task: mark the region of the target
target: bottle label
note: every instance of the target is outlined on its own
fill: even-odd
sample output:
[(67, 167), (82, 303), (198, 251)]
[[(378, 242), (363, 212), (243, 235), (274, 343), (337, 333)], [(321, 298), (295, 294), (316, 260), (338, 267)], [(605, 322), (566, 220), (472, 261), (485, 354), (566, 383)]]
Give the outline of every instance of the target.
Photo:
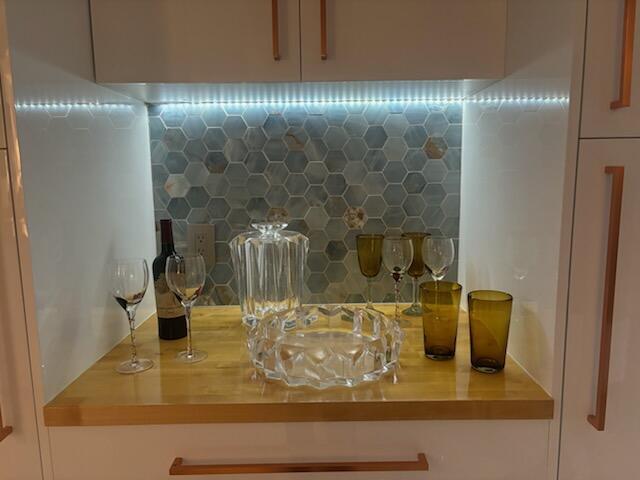
[(184, 315), (184, 309), (172, 291), (169, 288), (166, 282), (164, 273), (161, 273), (156, 281), (154, 282), (156, 299), (157, 313), (158, 318), (176, 318)]

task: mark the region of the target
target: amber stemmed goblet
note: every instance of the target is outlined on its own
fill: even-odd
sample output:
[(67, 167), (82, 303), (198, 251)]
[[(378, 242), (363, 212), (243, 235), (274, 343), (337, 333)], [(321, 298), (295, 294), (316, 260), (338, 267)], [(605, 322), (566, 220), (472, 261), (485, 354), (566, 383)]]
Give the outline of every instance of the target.
[(430, 234), (423, 232), (408, 232), (401, 235), (410, 239), (413, 245), (413, 259), (407, 273), (411, 278), (412, 276), (413, 296), (412, 305), (403, 311), (402, 313), (409, 316), (422, 316), (422, 308), (419, 296), (419, 279), (426, 273), (426, 266), (424, 261), (422, 252), (424, 239)]
[(365, 276), (367, 281), (366, 304), (367, 308), (373, 308), (372, 299), (372, 286), (373, 280), (380, 272), (382, 261), (382, 251), (384, 236), (381, 234), (361, 234), (356, 237), (357, 250), (359, 266), (362, 275)]
[(399, 236), (392, 236), (384, 238), (383, 247), (383, 262), (385, 266), (390, 273), (395, 283), (395, 320), (402, 326), (409, 326), (409, 321), (400, 321), (399, 301), (400, 303), (400, 281), (409, 268), (413, 259), (413, 245), (410, 238)]

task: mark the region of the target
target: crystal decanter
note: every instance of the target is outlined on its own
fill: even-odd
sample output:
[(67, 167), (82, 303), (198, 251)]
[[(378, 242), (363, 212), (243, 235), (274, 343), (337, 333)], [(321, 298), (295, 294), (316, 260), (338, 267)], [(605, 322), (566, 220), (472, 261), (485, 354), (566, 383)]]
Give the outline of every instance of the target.
[(250, 327), (254, 327), (258, 321), (266, 315), (300, 307), (302, 302), (304, 272), (309, 242), (307, 237), (299, 233), (285, 230), (287, 224), (282, 222), (252, 223), (254, 230), (240, 234), (230, 242), (231, 253), (236, 277), (243, 322)]

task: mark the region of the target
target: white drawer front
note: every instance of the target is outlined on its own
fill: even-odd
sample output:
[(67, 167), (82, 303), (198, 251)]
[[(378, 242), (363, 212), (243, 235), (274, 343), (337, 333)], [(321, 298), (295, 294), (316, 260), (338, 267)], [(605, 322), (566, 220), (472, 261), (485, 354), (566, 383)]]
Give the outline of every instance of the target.
[(429, 472), (325, 473), (191, 476), (186, 478), (248, 479), (263, 477), (289, 479), (313, 478), (317, 480), (362, 478), (371, 479), (498, 480), (541, 480), (546, 473), (549, 421), (416, 421), (412, 422), (363, 422), (182, 425), (114, 427), (57, 427), (49, 429), (53, 455), (55, 480), (115, 479), (124, 480), (152, 480), (169, 478), (169, 467), (175, 457), (183, 457), (185, 463), (211, 464), (234, 463), (271, 463), (415, 460), (418, 452), (425, 453), (430, 465)]

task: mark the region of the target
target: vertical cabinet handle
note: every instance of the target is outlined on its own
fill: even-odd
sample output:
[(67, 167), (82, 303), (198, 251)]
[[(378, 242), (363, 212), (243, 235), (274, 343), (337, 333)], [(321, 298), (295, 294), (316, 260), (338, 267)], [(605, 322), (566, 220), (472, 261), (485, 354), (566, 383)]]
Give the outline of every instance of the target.
[(273, 58), (276, 62), (280, 60), (279, 37), (279, 19), (278, 4), (278, 0), (272, 0), (272, 44)]
[(625, 0), (624, 11), (623, 40), (620, 69), (620, 81), (618, 99), (611, 102), (610, 107), (613, 110), (631, 106), (631, 97), (633, 61), (636, 9), (636, 0)]
[(12, 433), (13, 430), (11, 426), (4, 426), (2, 418), (2, 414), (0, 410), (0, 442), (3, 440)]
[(320, 24), (321, 30), (320, 34), (321, 38), (321, 60), (326, 60), (328, 56), (327, 53), (327, 25), (326, 4), (326, 0), (320, 0)]
[(605, 427), (605, 422), (609, 371), (611, 348), (617, 264), (621, 214), (624, 174), (624, 167), (620, 166), (605, 167), (605, 173), (612, 176), (612, 184), (610, 204), (609, 223), (604, 284), (601, 334), (600, 343), (599, 366), (596, 399), (596, 413), (587, 417), (588, 422), (598, 431), (603, 431)]
[(256, 464), (231, 464), (185, 465), (181, 457), (175, 458), (169, 470), (169, 475), (205, 475), (228, 474), (257, 474), (280, 473), (325, 472), (363, 472), (386, 471), (429, 471), (429, 466), (425, 453), (418, 453), (416, 461), (386, 461), (364, 462), (337, 462), (315, 463), (278, 463)]

